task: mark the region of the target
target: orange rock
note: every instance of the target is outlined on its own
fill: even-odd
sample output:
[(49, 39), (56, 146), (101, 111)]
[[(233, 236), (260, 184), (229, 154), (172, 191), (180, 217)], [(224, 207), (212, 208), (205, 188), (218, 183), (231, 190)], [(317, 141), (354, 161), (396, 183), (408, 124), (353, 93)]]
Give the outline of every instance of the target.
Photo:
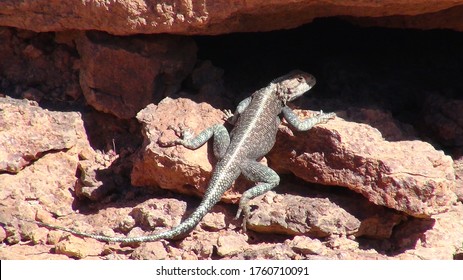
[(123, 38), (97, 32), (81, 33), (77, 38), (77, 48), (81, 57), (80, 76), (80, 83), (84, 95), (88, 103), (99, 111), (110, 113), (122, 119), (128, 119), (134, 117), (139, 111), (152, 102), (156, 102), (165, 96), (177, 91), (184, 79), (191, 71), (196, 61), (196, 46), (191, 38), (175, 36), (163, 35), (144, 39), (137, 37)]
[(393, 142), (385, 141), (380, 132), (369, 125), (343, 121), (340, 117), (325, 124), (317, 126), (306, 133), (292, 132), (287, 126), (281, 127), (275, 147), (268, 156), (270, 165), (281, 172), (290, 172), (307, 181), (327, 185), (334, 185), (347, 187), (361, 194), (376, 205), (381, 205), (398, 210), (417, 217), (427, 217), (447, 210), (451, 204), (456, 201), (455, 188), (455, 173), (452, 159), (441, 151), (437, 151), (430, 144), (420, 141), (399, 141)]
[[(137, 114), (137, 118), (142, 124), (147, 146), (142, 149), (134, 164), (131, 176), (133, 185), (140, 186), (156, 186), (177, 191), (182, 193), (200, 195), (204, 193), (213, 168), (216, 161), (209, 148), (210, 144), (205, 145), (193, 151), (182, 146), (162, 148), (159, 143), (170, 141), (179, 137), (172, 130), (168, 129), (169, 124), (177, 128), (180, 124), (188, 128), (195, 134), (214, 124), (222, 122), (223, 114), (220, 110), (215, 109), (206, 103), (197, 103), (185, 98), (174, 99), (166, 98), (157, 105), (151, 104)], [(224, 196), (225, 200), (237, 199), (238, 193), (228, 192)]]
[[(42, 32), (50, 31), (75, 30), (98, 30), (119, 35), (158, 33), (189, 34), (214, 34), (236, 32), (266, 31), (280, 29), (293, 28), (309, 22), (316, 18), (340, 16), (366, 17), (371, 18), (397, 16), (397, 20), (386, 18), (397, 26), (406, 26), (430, 28), (453, 28), (457, 30), (462, 30), (461, 18), (458, 7), (463, 1), (441, 0), (417, 0), (413, 1), (401, 0), (374, 1), (370, 0), (354, 1), (322, 1), (318, 0), (306, 1), (297, 1), (290, 4), (285, 1), (220, 1), (222, 2), (174, 0), (153, 3), (139, 0), (121, 0), (113, 2), (106, 2), (102, 0), (96, 0), (83, 2), (78, 0), (64, 2), (40, 0), (41, 1), (26, 1), (19, 6), (15, 0), (4, 3), (0, 6), (0, 25), (11, 26)], [(453, 15), (445, 10), (453, 7), (457, 7)], [(423, 16), (418, 20), (406, 20), (411, 16)], [(433, 16), (433, 13), (442, 14), (442, 16)]]
[(63, 254), (67, 256), (79, 259), (85, 258), (90, 255), (96, 256), (102, 253), (104, 248), (104, 244), (95, 240), (91, 239), (84, 239), (70, 235), (69, 235), (68, 239), (60, 242), (55, 246), (55, 250), (57, 254)]

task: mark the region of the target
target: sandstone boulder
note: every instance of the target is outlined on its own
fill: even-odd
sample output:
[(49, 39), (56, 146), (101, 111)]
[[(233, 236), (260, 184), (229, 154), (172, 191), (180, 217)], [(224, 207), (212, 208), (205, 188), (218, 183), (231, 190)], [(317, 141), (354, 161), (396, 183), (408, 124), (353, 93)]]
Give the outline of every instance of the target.
[(10, 98), (0, 98), (0, 172), (18, 173), (24, 168), (47, 153), (52, 153), (57, 151), (70, 149), (78, 144), (79, 136), (83, 135), (82, 131), (76, 131), (83, 128), (83, 124), (77, 113), (64, 113), (45, 110), (37, 106), (36, 102), (24, 100), (18, 100)]
[[(420, 141), (399, 141), (393, 142), (385, 141), (379, 131), (368, 125), (343, 121), (340, 117), (325, 124), (320, 125), (307, 132), (292, 132), (288, 126), (282, 126), (275, 147), (268, 156), (270, 165), (281, 172), (290, 172), (307, 181), (327, 185), (345, 186), (361, 194), (376, 205), (381, 205), (404, 212), (410, 215), (418, 217), (429, 217), (434, 214), (446, 211), (452, 203), (456, 202), (455, 187), (455, 173), (452, 159), (441, 151), (437, 151), (430, 144)], [(300, 118), (307, 117), (307, 113), (300, 114)]]
[(76, 172), (79, 158), (92, 156), (93, 150), (89, 145), (80, 114), (75, 112), (55, 112), (42, 109), (33, 102), (8, 98), (0, 98), (0, 160), (2, 167), (0, 174), (0, 198), (2, 202), (0, 209), (1, 221), (10, 223), (14, 221), (13, 217), (18, 216), (28, 219), (34, 219), (37, 211), (45, 211), (49, 217), (53, 215), (58, 216), (67, 215), (73, 212), (72, 205), (73, 199), (72, 190), (76, 181)]
[(132, 37), (128, 38), (120, 38), (97, 32), (88, 32), (79, 36), (76, 41), (78, 50), (82, 60), (80, 70), (80, 84), (87, 102), (98, 110), (112, 114), (123, 119), (128, 119), (133, 117), (142, 109), (150, 103), (158, 101), (163, 97), (178, 91), (187, 74), (190, 73), (196, 61), (196, 47), (192, 39), (186, 37), (162, 35), (154, 36), (147, 38)]
[[(428, 28), (442, 27), (442, 23), (446, 18), (445, 27), (462, 30), (461, 18), (456, 16), (461, 9), (462, 1), (440, 0), (417, 0), (413, 1), (399, 0), (375, 1), (370, 0), (354, 1), (343, 1), (301, 0), (288, 2), (280, 0), (268, 1), (257, 0), (249, 1), (198, 1), (172, 0), (157, 2), (142, 0), (122, 0), (109, 2), (101, 0), (95, 0), (83, 2), (75, 0), (63, 2), (57, 1), (23, 1), (13, 1), (5, 1), (0, 7), (0, 25), (10, 26), (37, 31), (88, 30), (98, 30), (119, 35), (124, 35), (146, 33), (207, 34), (265, 31), (297, 27), (316, 18), (339, 16), (377, 18), (392, 16), (402, 16), (393, 22), (398, 26), (408, 26)], [(424, 20), (413, 20), (413, 16), (422, 16), (436, 20), (431, 22)], [(446, 12), (454, 6), (457, 13)], [(440, 15), (433, 17), (433, 12)]]
[[(135, 161), (131, 176), (133, 186), (157, 186), (183, 193), (202, 196), (207, 186), (212, 170), (216, 160), (211, 152), (209, 143), (195, 150), (190, 150), (182, 146), (161, 147), (159, 143), (164, 143), (178, 138), (174, 131), (167, 128), (171, 125), (175, 127), (184, 126), (196, 134), (208, 127), (221, 122), (224, 115), (220, 110), (215, 109), (207, 103), (197, 103), (185, 98), (174, 99), (166, 98), (157, 105), (150, 104), (136, 116), (142, 125), (143, 133), (145, 137), (144, 146)], [(228, 200), (232, 199), (236, 200), (239, 194), (235, 191), (226, 193), (224, 199)]]
[(269, 192), (260, 198), (256, 204), (253, 204), (256, 208), (250, 216), (247, 228), (253, 230), (260, 232), (273, 232), (292, 235), (304, 235), (321, 238), (333, 235), (352, 235), (359, 231), (361, 222), (351, 214), (326, 198), (309, 198), (291, 195), (277, 195), (273, 192)]

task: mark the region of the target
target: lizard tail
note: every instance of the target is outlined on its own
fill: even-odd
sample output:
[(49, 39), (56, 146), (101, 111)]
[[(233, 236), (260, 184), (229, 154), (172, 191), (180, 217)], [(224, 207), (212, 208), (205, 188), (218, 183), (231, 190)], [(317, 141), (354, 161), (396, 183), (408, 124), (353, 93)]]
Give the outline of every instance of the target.
[[(83, 232), (74, 229), (31, 220), (23, 220), (28, 222), (32, 222), (51, 229), (58, 230), (71, 233), (77, 236), (93, 238), (100, 241), (111, 242), (131, 243), (148, 242), (156, 241), (162, 239), (173, 239), (192, 230), (218, 201), (223, 193), (216, 193), (207, 191), (201, 203), (189, 217), (178, 225), (169, 230), (155, 234), (143, 236), (127, 237), (112, 237), (104, 235), (95, 234)], [(216, 188), (208, 188), (213, 190)]]

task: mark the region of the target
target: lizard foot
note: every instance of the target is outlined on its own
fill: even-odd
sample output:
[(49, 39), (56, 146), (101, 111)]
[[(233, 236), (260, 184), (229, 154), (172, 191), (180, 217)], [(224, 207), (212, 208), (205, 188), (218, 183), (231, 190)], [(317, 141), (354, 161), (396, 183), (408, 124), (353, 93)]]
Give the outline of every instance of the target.
[(319, 112), (314, 115), (314, 119), (315, 118), (319, 121), (316, 123), (326, 123), (330, 120), (335, 118), (336, 116), (336, 114), (334, 113), (324, 113), (321, 109)]
[(235, 217), (235, 220), (240, 219), (238, 218), (242, 215), (240, 214), (243, 213), (243, 217), (242, 226), (243, 231), (246, 232), (247, 228), (246, 228), (249, 217), (250, 211), (250, 207), (248, 203), (249, 201), (249, 199), (243, 197), (240, 199), (239, 206), (237, 213)]
[(228, 109), (226, 109), (222, 111), (224, 114), (223, 120), (227, 121), (228, 122), (232, 119), (234, 115), (232, 111)]
[(164, 147), (166, 147), (178, 145), (183, 145), (185, 141), (190, 140), (193, 136), (193, 134), (190, 129), (186, 127), (181, 124), (179, 124), (177, 128), (171, 125), (168, 126), (168, 129), (172, 130), (181, 138), (172, 141), (164, 142), (160, 142), (159, 144)]
[(170, 129), (174, 131), (182, 140), (187, 140), (192, 138), (193, 136), (193, 132), (187, 127), (182, 124), (179, 124), (178, 127), (175, 127), (171, 125), (168, 126), (168, 129)]

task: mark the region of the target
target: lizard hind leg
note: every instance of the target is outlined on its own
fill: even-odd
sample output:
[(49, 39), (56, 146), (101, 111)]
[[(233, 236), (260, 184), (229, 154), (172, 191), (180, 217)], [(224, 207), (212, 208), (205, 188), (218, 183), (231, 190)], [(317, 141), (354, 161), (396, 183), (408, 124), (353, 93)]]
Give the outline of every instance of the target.
[(197, 135), (193, 137), (193, 133), (188, 129), (182, 126), (175, 128), (171, 126), (169, 128), (174, 130), (181, 138), (164, 144), (167, 146), (176, 145), (182, 145), (187, 148), (193, 150), (198, 148), (202, 146), (211, 138), (213, 138), (213, 146), (214, 156), (219, 159), (223, 157), (229, 145), (230, 141), (230, 137), (228, 132), (226, 128), (221, 124), (216, 124), (204, 130)]
[(256, 185), (243, 193), (241, 197), (239, 203), (239, 207), (235, 219), (238, 219), (242, 212), (243, 214), (243, 221), (242, 225), (245, 232), (246, 230), (246, 225), (249, 217), (250, 211), (249, 201), (254, 198), (265, 193), (279, 185), (280, 179), (279, 175), (275, 171), (268, 167), (258, 162), (249, 160), (241, 165), (242, 174), (248, 179), (252, 181), (257, 183)]

